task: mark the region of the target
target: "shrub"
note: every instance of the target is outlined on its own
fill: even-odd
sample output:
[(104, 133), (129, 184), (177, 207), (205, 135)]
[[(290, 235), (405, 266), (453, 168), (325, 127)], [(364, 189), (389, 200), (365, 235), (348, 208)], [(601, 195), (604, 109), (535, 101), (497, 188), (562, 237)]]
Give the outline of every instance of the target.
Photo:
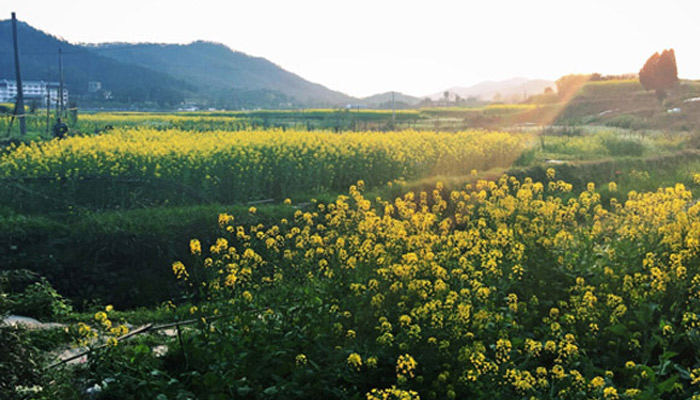
[(616, 127), (624, 129), (637, 130), (648, 129), (649, 125), (644, 119), (634, 115), (628, 115), (626, 114), (617, 116), (605, 122), (606, 126)]
[(28, 389), (41, 384), (41, 369), (36, 349), (27, 345), (26, 341), (22, 339), (24, 330), (5, 326), (0, 326), (0, 365), (0, 398), (5, 399), (20, 399), (27, 398), (15, 389), (21, 386)]
[(26, 270), (9, 270), (0, 272), (0, 315), (12, 313), (39, 319), (47, 319), (64, 316), (73, 311), (69, 301), (59, 294), (44, 277), (38, 277), (36, 273)]
[(640, 140), (623, 138), (612, 133), (599, 135), (604, 147), (608, 150), (610, 155), (615, 156), (642, 156), (645, 150), (645, 146)]

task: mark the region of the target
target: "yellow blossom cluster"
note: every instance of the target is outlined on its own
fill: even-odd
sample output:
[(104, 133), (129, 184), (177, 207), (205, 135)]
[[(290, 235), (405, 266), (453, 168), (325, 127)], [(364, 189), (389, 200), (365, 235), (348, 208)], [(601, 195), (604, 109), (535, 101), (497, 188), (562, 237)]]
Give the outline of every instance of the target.
[(119, 337), (126, 335), (129, 331), (128, 327), (123, 323), (115, 324), (109, 315), (114, 311), (113, 305), (107, 305), (103, 311), (99, 311), (94, 314), (94, 320), (98, 325), (93, 327), (83, 322), (79, 322), (75, 334), (75, 338), (78, 345), (83, 346), (90, 346), (94, 344), (96, 339), (102, 335), (105, 343), (110, 346), (117, 346)]
[[(360, 183), (332, 202), (297, 211), (291, 220), (275, 225), (233, 226), (234, 219), (219, 219), (225, 238), (216, 241), (202, 257), (208, 276), (201, 284), (210, 296), (242, 308), (256, 304), (273, 309), (290, 301), (288, 293), (312, 293), (324, 307), (311, 320), (330, 333), (323, 347), (344, 364), (342, 370), (370, 379), (385, 366), (395, 365), (397, 387), (367, 392), (367, 399), (416, 398), (419, 394), (432, 398), (464, 398), (489, 394), (497, 398), (621, 399), (644, 394), (645, 398), (691, 398), (700, 379), (697, 357), (700, 327), (700, 206), (693, 202), (692, 193), (681, 184), (647, 193), (631, 192), (604, 205), (592, 182), (576, 194), (569, 183), (555, 181), (555, 171), (549, 173), (550, 185), (505, 175), (494, 181), (480, 181), (455, 191), (439, 184), (432, 190), (406, 194), (391, 200), (365, 198)], [(669, 380), (670, 367), (689, 372), (660, 385), (660, 375)], [(295, 343), (295, 349), (310, 347), (315, 341)], [(364, 363), (359, 351), (373, 356)]]
[[(134, 129), (116, 129), (104, 134), (92, 136), (72, 136), (67, 139), (18, 145), (0, 156), (0, 178), (39, 180), (44, 187), (60, 187), (62, 198), (68, 198), (85, 187), (113, 190), (116, 186), (140, 183), (159, 184), (166, 190), (153, 190), (140, 194), (142, 200), (146, 198), (162, 201), (191, 201), (191, 196), (229, 203), (276, 196), (283, 198), (295, 193), (307, 192), (321, 188), (343, 190), (356, 180), (366, 176), (368, 185), (379, 186), (400, 178), (409, 179), (438, 174), (459, 174), (474, 168), (486, 169), (511, 165), (525, 147), (525, 136), (502, 132), (469, 131), (453, 133), (418, 131), (389, 132), (379, 135), (374, 132), (351, 132), (339, 134), (327, 131), (261, 130), (192, 132), (187, 130), (138, 128)], [(160, 192), (166, 192), (168, 196), (156, 199)]]

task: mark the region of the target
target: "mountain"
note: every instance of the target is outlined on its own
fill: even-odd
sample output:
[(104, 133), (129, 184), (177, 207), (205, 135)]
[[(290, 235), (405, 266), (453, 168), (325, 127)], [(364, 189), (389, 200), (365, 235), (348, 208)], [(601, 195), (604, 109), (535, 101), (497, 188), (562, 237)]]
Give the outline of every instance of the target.
[[(199, 41), (188, 44), (118, 43), (75, 45), (36, 29), (23, 22), (18, 22), (18, 31), (22, 73), (24, 79), (58, 81), (58, 48), (63, 50), (64, 77), (72, 99), (79, 99), (81, 106), (94, 105), (123, 108), (130, 104), (136, 107), (174, 107), (188, 100), (205, 107), (228, 108), (273, 108), (297, 106), (343, 106), (347, 104), (360, 104), (368, 107), (391, 108), (391, 92), (358, 99), (309, 81), (263, 58), (251, 56), (217, 43)], [(464, 99), (471, 97), (511, 101), (522, 98), (523, 94), (531, 95), (540, 93), (554, 82), (515, 78), (499, 82), (485, 82), (469, 87), (454, 87), (447, 90), (453, 101), (456, 94)], [(0, 21), (0, 79), (14, 79), (15, 74), (12, 53), (11, 20)], [(421, 99), (398, 93), (394, 93), (394, 107), (401, 108), (415, 106)], [(101, 82), (102, 90), (97, 93), (89, 93), (88, 82)], [(438, 100), (443, 98), (444, 91), (428, 97)]]
[(306, 105), (342, 105), (353, 102), (353, 98), (342, 93), (331, 90), (319, 84), (310, 82), (294, 74), (263, 58), (255, 57), (231, 49), (223, 44), (202, 41), (198, 41), (186, 45), (143, 43), (139, 44), (109, 43), (88, 46), (95, 52), (122, 62), (137, 65), (167, 74), (197, 86), (206, 94), (222, 90), (240, 89), (246, 91), (265, 90), (278, 92)]
[(395, 108), (409, 108), (418, 104), (422, 99), (396, 92), (385, 92), (387, 93), (377, 94), (363, 98), (359, 100), (359, 104), (363, 105), (369, 108), (392, 108), (392, 99)]
[[(191, 92), (196, 91), (195, 87), (180, 79), (139, 66), (122, 63), (114, 59), (102, 56), (78, 45), (74, 45), (38, 30), (19, 20), (17, 26), (21, 68), (23, 80), (42, 80), (59, 81), (58, 48), (62, 50), (65, 82), (71, 97), (88, 95), (88, 82), (95, 81), (102, 82), (103, 87), (111, 93), (114, 102), (151, 102), (163, 106), (178, 104)], [(11, 20), (0, 21), (0, 79), (15, 80), (15, 72), (12, 41)]]
[[(204, 106), (226, 108), (241, 108), (303, 106), (337, 106), (357, 102), (357, 99), (308, 81), (263, 58), (253, 57), (233, 50), (222, 44), (199, 41), (187, 45), (114, 43), (91, 45), (75, 45), (32, 27), (18, 20), (18, 36), (23, 80), (40, 80), (59, 81), (58, 48), (63, 50), (64, 77), (72, 99), (79, 98), (81, 105), (94, 105), (124, 107), (129, 103), (141, 107), (155, 104), (160, 107), (172, 107), (191, 99)], [(0, 21), (0, 79), (15, 79), (11, 26), (11, 20)], [(102, 83), (102, 93), (88, 93), (88, 81)]]
[(471, 97), (479, 98), (483, 100), (497, 100), (500, 95), (500, 100), (507, 101), (514, 99), (518, 101), (526, 100), (523, 97), (542, 93), (547, 87), (554, 87), (554, 82), (546, 80), (531, 80), (524, 78), (512, 78), (512, 79), (501, 81), (487, 81), (468, 87), (453, 87), (441, 92), (426, 96), (433, 100), (440, 100), (444, 98), (444, 92), (448, 91), (452, 100), (455, 94), (464, 99)]

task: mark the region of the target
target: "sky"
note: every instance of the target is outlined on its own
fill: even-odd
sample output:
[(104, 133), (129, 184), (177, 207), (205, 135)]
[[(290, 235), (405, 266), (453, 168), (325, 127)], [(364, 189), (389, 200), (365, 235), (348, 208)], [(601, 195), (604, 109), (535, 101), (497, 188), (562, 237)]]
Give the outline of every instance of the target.
[(700, 79), (700, 25), (696, 20), (700, 12), (700, 0), (635, 1), (621, 0), (467, 0), (457, 1), (437, 0), (423, 1), (363, 0), (341, 1), (326, 0), (166, 1), (157, 0), (85, 1), (26, 0), (0, 2), (0, 19), (9, 19), (14, 10), (18, 18), (39, 29), (74, 43), (131, 42), (186, 43), (198, 40), (219, 42), (250, 55), (263, 57), (306, 79), (354, 96), (364, 96), (392, 91), (423, 97), (453, 87), (463, 87), (490, 80), (496, 81), (517, 77), (554, 80), (569, 73), (619, 74), (639, 71), (648, 57), (663, 49), (674, 48), (680, 78)]

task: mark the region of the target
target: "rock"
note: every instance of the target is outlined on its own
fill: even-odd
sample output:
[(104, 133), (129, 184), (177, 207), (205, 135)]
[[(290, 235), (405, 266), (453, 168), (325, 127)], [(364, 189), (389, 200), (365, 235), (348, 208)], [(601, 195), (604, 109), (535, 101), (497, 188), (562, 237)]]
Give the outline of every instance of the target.
[[(89, 349), (86, 347), (78, 347), (72, 348), (67, 349), (60, 353), (57, 357), (61, 360), (65, 360), (82, 353)], [(86, 354), (65, 363), (68, 364), (79, 364), (86, 363), (88, 359), (88, 355)]]
[(47, 329), (62, 328), (66, 326), (64, 324), (56, 323), (43, 323), (33, 318), (29, 317), (14, 315), (9, 315), (3, 319), (0, 323), (0, 325), (7, 325), (16, 327), (20, 325), (27, 328), (32, 329)]
[(174, 337), (177, 336), (177, 328), (170, 328), (166, 329), (162, 329), (160, 332), (160, 334), (170, 337)]
[(159, 345), (152, 348), (152, 352), (155, 357), (161, 357), (168, 353), (168, 346), (166, 345)]

